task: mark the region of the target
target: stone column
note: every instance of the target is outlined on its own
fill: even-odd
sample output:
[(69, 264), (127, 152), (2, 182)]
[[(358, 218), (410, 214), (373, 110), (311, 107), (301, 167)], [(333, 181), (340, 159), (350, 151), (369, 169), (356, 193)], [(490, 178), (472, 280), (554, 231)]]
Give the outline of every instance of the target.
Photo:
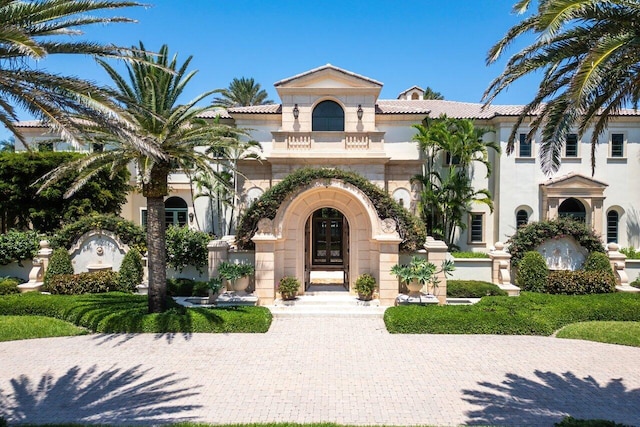
[(501, 242), (496, 242), (494, 246), (496, 249), (488, 254), (492, 262), (491, 266), (492, 276), (492, 283), (499, 286), (507, 284), (511, 284), (511, 275), (510, 277), (511, 266), (510, 261), (511, 255), (504, 250), (504, 244)]
[(272, 305), (275, 300), (275, 245), (276, 239), (274, 235), (270, 233), (258, 233), (252, 239), (255, 244), (255, 293), (258, 298), (258, 305)]
[(49, 241), (45, 240), (40, 241), (40, 248), (37, 254), (38, 259), (39, 259), (42, 266), (42, 274), (44, 275), (48, 266), (53, 251), (50, 247)]
[(218, 266), (224, 261), (228, 261), (229, 244), (227, 241), (221, 240), (213, 240), (208, 243), (207, 247), (208, 251), (208, 277), (211, 278), (218, 276)]
[(640, 289), (630, 286), (628, 276), (626, 272), (626, 255), (618, 251), (619, 247), (616, 243), (609, 243), (607, 246), (607, 252), (614, 275), (616, 279), (616, 290), (620, 292), (627, 292), (636, 293), (640, 292)]
[(391, 267), (395, 265), (399, 262), (399, 245), (402, 241), (399, 237), (389, 236), (378, 237), (379, 247), (379, 264), (378, 269), (379, 301), (381, 306), (393, 306), (399, 293), (398, 286), (399, 282), (397, 277), (391, 274)]
[[(448, 247), (443, 241), (437, 240), (430, 236), (428, 236), (424, 245), (427, 252), (427, 260), (436, 266), (439, 271), (446, 258), (447, 260)], [(438, 287), (434, 290), (434, 294), (438, 299), (440, 305), (446, 304), (447, 278), (443, 271), (437, 274), (438, 282), (439, 280)]]

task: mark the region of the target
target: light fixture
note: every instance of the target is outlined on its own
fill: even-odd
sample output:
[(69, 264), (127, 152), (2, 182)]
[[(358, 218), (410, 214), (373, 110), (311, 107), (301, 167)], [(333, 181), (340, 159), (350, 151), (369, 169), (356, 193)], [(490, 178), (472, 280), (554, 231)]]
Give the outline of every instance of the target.
[(293, 110), (293, 114), (294, 118), (295, 119), (297, 120), (299, 116), (299, 110), (297, 102), (294, 106)]
[(357, 114), (358, 120), (362, 120), (363, 114), (363, 110), (361, 104), (358, 105)]
[(194, 217), (194, 213), (192, 212), (191, 211), (188, 215), (189, 219), (189, 222), (192, 223), (193, 223)]

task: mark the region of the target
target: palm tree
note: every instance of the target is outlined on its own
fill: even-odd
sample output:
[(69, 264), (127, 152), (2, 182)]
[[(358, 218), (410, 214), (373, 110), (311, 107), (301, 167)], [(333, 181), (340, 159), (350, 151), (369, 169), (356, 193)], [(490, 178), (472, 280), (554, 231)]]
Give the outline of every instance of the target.
[[(595, 170), (595, 149), (599, 137), (607, 127), (610, 117), (629, 105), (636, 107), (640, 98), (640, 46), (639, 39), (640, 5), (637, 0), (538, 0), (538, 11), (510, 29), (504, 37), (490, 49), (487, 59), (489, 64), (499, 59), (510, 44), (530, 33), (536, 36), (535, 41), (511, 57), (501, 75), (494, 80), (485, 92), (483, 99), (488, 104), (515, 81), (527, 75), (541, 73), (542, 79), (533, 100), (523, 108), (509, 138), (507, 152), (512, 153), (518, 128), (528, 116), (536, 115), (530, 126), (530, 137), (541, 128), (543, 138), (540, 156), (542, 170), (549, 175), (559, 169), (561, 153), (568, 133), (576, 126), (580, 135), (593, 124), (591, 159), (592, 174)], [(532, 0), (519, 0), (513, 10), (522, 14), (528, 10)]]
[[(69, 139), (77, 139), (82, 133), (82, 123), (74, 119), (78, 114), (105, 125), (114, 122), (104, 120), (104, 109), (112, 111), (116, 108), (104, 89), (79, 78), (50, 73), (39, 67), (34, 66), (35, 62), (53, 54), (93, 55), (107, 57), (118, 57), (127, 51), (113, 45), (107, 45), (86, 41), (75, 41), (68, 37), (81, 34), (81, 29), (88, 25), (118, 22), (135, 22), (125, 17), (109, 17), (90, 13), (142, 5), (136, 2), (99, 0), (42, 0), (38, 1), (0, 0), (0, 88), (0, 123), (7, 127), (20, 141), (25, 142), (20, 130), (13, 125), (18, 120), (16, 108), (19, 107), (38, 118), (46, 119), (47, 124)], [(113, 129), (120, 132), (127, 129), (121, 124)]]
[(445, 99), (443, 95), (441, 93), (434, 90), (430, 87), (428, 85), (424, 92), (423, 99), (428, 100), (443, 100)]
[(164, 199), (169, 193), (168, 178), (172, 172), (180, 170), (194, 171), (193, 175), (212, 173), (212, 160), (205, 152), (207, 147), (223, 148), (230, 138), (223, 135), (233, 135), (233, 141), (242, 131), (214, 122), (208, 122), (198, 116), (214, 108), (210, 106), (200, 107), (196, 105), (213, 93), (209, 92), (199, 95), (186, 104), (178, 104), (178, 98), (197, 71), (187, 72), (191, 57), (178, 67), (176, 55), (170, 60), (167, 45), (162, 46), (158, 54), (147, 53), (140, 42), (140, 48), (131, 50), (134, 61), (127, 63), (127, 75), (129, 81), (103, 60), (98, 61), (115, 83), (118, 101), (126, 111), (127, 120), (131, 122), (139, 135), (139, 140), (118, 139), (97, 125), (92, 129), (99, 138), (114, 145), (113, 149), (98, 153), (61, 167), (44, 182), (45, 187), (69, 170), (80, 170), (80, 178), (67, 194), (71, 194), (99, 169), (106, 168), (115, 171), (126, 167), (132, 162), (136, 165), (144, 197), (147, 201), (147, 236), (149, 271), (149, 312), (161, 312), (165, 310), (166, 288), (165, 210)]
[(254, 78), (249, 78), (241, 77), (240, 79), (234, 78), (227, 89), (218, 89), (213, 91), (222, 95), (213, 99), (213, 106), (226, 108), (244, 106), (251, 106), (258, 105), (273, 104), (272, 100), (267, 99), (268, 95), (266, 91), (262, 89), (259, 83), (255, 83)]
[(475, 162), (483, 164), (487, 170), (486, 177), (490, 176), (492, 170), (489, 158), (489, 148), (500, 153), (500, 148), (496, 143), (484, 140), (483, 136), (489, 130), (475, 127), (470, 120), (448, 118), (445, 114), (436, 119), (428, 120), (424, 123), (413, 125), (417, 132), (413, 138), (419, 145), (424, 161), (422, 174), (416, 175), (412, 181), (421, 185), (422, 189), (419, 202), (419, 211), (429, 234), (443, 239), (451, 249), (454, 245), (456, 230), (466, 228), (465, 218), (474, 202), (485, 204), (492, 210), (493, 206), (489, 190), (474, 190), (472, 183)]

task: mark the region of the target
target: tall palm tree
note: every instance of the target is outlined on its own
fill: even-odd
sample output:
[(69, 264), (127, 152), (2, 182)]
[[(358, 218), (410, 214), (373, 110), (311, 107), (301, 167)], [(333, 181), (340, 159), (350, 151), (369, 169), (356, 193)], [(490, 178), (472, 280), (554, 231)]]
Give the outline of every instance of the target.
[[(514, 82), (527, 75), (541, 73), (542, 78), (533, 100), (524, 107), (512, 131), (507, 148), (508, 154), (513, 151), (517, 129), (528, 116), (536, 115), (530, 126), (530, 137), (541, 128), (543, 138), (540, 157), (543, 172), (549, 174), (559, 169), (562, 146), (574, 126), (581, 136), (589, 126), (593, 125), (591, 157), (592, 174), (595, 170), (595, 151), (598, 138), (605, 130), (611, 116), (628, 106), (637, 107), (640, 94), (640, 4), (637, 0), (539, 0), (537, 11), (510, 29), (504, 37), (492, 47), (486, 60), (490, 64), (501, 58), (510, 44), (530, 33), (536, 36), (535, 41), (511, 57), (501, 75), (492, 82), (484, 94), (484, 100), (487, 104)], [(532, 0), (519, 0), (513, 10), (523, 15), (529, 8)]]
[(103, 60), (98, 61), (114, 82), (117, 93), (117, 100), (126, 111), (127, 120), (133, 124), (141, 142), (127, 139), (119, 139), (99, 126), (92, 127), (95, 134), (114, 147), (62, 167), (46, 179), (45, 186), (54, 181), (67, 171), (75, 169), (80, 171), (80, 178), (67, 194), (71, 194), (91, 176), (103, 167), (115, 171), (128, 166), (132, 161), (136, 166), (140, 179), (143, 195), (147, 201), (147, 237), (149, 272), (149, 312), (160, 312), (165, 310), (166, 287), (165, 207), (164, 198), (169, 194), (168, 179), (171, 173), (180, 170), (194, 171), (192, 175), (212, 173), (212, 160), (205, 152), (207, 147), (223, 148), (230, 139), (234, 140), (241, 131), (215, 122), (208, 122), (198, 117), (214, 107), (197, 105), (213, 92), (202, 93), (186, 104), (179, 104), (178, 99), (196, 71), (187, 72), (191, 57), (179, 66), (175, 55), (170, 60), (167, 45), (162, 46), (157, 54), (147, 53), (142, 42), (139, 47), (130, 51), (135, 61), (126, 63), (128, 80)]
[[(69, 36), (79, 36), (83, 27), (88, 25), (135, 21), (122, 17), (111, 17), (89, 13), (141, 5), (137, 2), (100, 0), (42, 0), (36, 1), (14, 0), (0, 0), (0, 92), (0, 122), (16, 135), (20, 141), (25, 142), (20, 130), (13, 125), (18, 120), (16, 108), (20, 107), (36, 117), (44, 119), (51, 127), (69, 139), (77, 139), (82, 132), (82, 123), (74, 119), (78, 114), (105, 125), (114, 121), (103, 121), (105, 109), (111, 112), (116, 108), (104, 89), (79, 78), (55, 74), (35, 66), (35, 62), (53, 54), (93, 55), (107, 57), (119, 56), (127, 51), (116, 46), (74, 39)], [(127, 129), (120, 124), (113, 131), (121, 131)]]
[(443, 95), (441, 93), (434, 90), (430, 87), (428, 85), (424, 92), (423, 99), (428, 100), (443, 100), (445, 99)]
[(242, 77), (239, 79), (234, 77), (228, 88), (213, 91), (222, 95), (213, 99), (213, 105), (216, 107), (230, 108), (231, 107), (273, 104), (272, 100), (267, 99), (268, 95), (266, 91), (262, 89), (260, 84), (255, 82), (253, 78), (248, 78)]

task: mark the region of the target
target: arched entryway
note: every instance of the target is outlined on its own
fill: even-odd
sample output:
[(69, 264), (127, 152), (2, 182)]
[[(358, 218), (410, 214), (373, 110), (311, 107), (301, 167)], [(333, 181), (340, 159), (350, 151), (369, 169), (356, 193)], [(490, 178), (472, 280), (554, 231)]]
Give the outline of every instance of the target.
[(340, 210), (329, 207), (323, 207), (313, 212), (309, 217), (305, 226), (305, 290), (313, 283), (318, 285), (331, 286), (337, 286), (349, 289), (349, 223), (346, 217)]
[(575, 198), (568, 198), (559, 205), (558, 209), (558, 213), (559, 217), (568, 217), (584, 223), (586, 222), (586, 210), (584, 204)]

